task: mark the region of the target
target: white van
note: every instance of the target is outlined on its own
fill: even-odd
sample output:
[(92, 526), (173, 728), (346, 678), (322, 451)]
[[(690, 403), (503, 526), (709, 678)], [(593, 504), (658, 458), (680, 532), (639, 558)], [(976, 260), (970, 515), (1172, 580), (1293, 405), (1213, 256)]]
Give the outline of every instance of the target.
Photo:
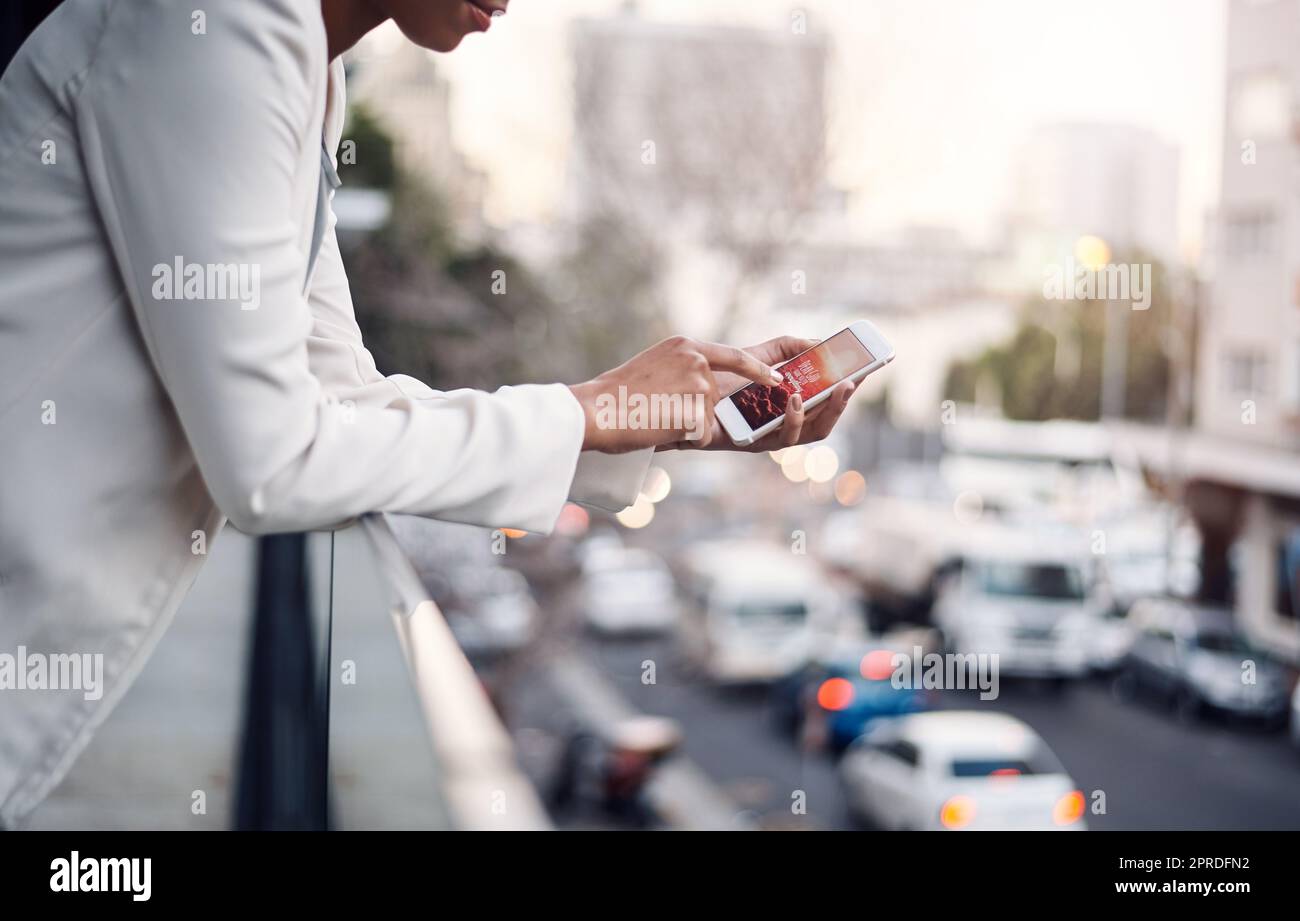
[(1014, 532), (1010, 529), (981, 529), (969, 538), (952, 566), (939, 579), (933, 611), (934, 624), (944, 633), (949, 650), (960, 653), (997, 653), (1000, 675), (1053, 678), (1081, 677), (1090, 664), (1090, 639), (1101, 621), (1107, 602), (1098, 588), (1092, 559), (1069, 543), (1064, 545), (1033, 531)]
[(838, 624), (840, 598), (826, 585), (824, 576), (814, 562), (782, 545), (751, 541), (723, 541), (693, 545), (683, 560), (687, 601), (678, 632), (686, 657), (717, 683), (745, 683), (773, 681), (806, 663), (824, 638), (832, 635)]

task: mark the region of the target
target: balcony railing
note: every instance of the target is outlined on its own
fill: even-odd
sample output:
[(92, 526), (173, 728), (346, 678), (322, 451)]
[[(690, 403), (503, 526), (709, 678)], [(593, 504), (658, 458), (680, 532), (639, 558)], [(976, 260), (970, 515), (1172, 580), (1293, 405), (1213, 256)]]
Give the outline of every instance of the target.
[(544, 829), (550, 825), (532, 787), (517, 768), (511, 743), (473, 671), (384, 516), (369, 516), (343, 530), (254, 539), (228, 528), (209, 547), (211, 558), (142, 675), (98, 733), (67, 778), (26, 824), (39, 828), (329, 828)]

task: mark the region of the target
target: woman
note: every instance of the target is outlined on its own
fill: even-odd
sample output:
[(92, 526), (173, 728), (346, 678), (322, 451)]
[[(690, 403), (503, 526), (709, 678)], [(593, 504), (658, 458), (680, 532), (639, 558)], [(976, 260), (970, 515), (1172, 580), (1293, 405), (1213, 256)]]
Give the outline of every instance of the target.
[[(103, 655), (102, 697), (71, 690), (0, 691), (0, 825), (13, 825), (50, 791), (137, 674), (196, 576), (208, 540), (227, 519), (250, 534), (329, 527), (369, 511), (393, 511), (548, 533), (567, 498), (615, 510), (633, 501), (652, 450), (674, 446), (723, 447), (728, 443), (710, 414), (717, 397), (746, 379), (771, 383), (771, 366), (812, 344), (787, 337), (747, 351), (675, 337), (589, 382), (440, 393), (407, 376), (381, 376), (360, 337), (333, 229), (330, 196), (344, 108), (341, 53), (389, 18), (418, 45), (445, 52), (504, 12), (507, 0), (235, 0), (198, 9), (166, 0), (68, 0), (24, 43), (0, 83), (0, 652)], [(702, 398), (710, 413), (696, 441), (685, 428), (619, 429), (599, 425), (597, 400), (625, 388), (632, 393)], [(807, 417), (793, 404), (783, 428), (751, 451), (824, 438), (845, 406), (849, 385)]]

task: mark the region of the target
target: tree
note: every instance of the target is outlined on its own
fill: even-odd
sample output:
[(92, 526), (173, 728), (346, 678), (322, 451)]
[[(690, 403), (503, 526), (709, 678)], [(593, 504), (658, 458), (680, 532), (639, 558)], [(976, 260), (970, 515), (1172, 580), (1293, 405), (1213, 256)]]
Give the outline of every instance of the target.
[(376, 120), (361, 108), (351, 110), (345, 137), (355, 143), (355, 163), (340, 165), (340, 178), (348, 185), (380, 189), (389, 195), (391, 208), (384, 226), (344, 249), (356, 315), (367, 344), (382, 372), (408, 374), (438, 388), (476, 387), (490, 389), (507, 383), (562, 379), (561, 369), (576, 367), (572, 353), (545, 335), (559, 311), (542, 284), (508, 252), (490, 241), (467, 249), (459, 242), (442, 196), (427, 181), (401, 168), (393, 157), (392, 143)]
[(770, 283), (771, 272), (799, 239), (805, 219), (827, 196), (825, 72), (829, 41), (820, 33), (782, 35), (744, 29), (686, 29), (667, 36), (614, 16), (611, 20), (586, 23), (575, 32), (573, 161), (581, 213), (594, 216), (594, 227), (612, 222), (640, 241), (653, 241), (661, 276), (708, 273), (717, 310), (706, 335), (721, 339), (730, 332), (759, 287)]
[[(949, 367), (943, 397), (961, 402), (978, 402), (991, 392), (1002, 414), (1011, 419), (1036, 421), (1057, 418), (1096, 420), (1100, 415), (1104, 345), (1109, 302), (1105, 300), (1050, 300), (1039, 295), (1026, 301), (1022, 308), (1020, 323), (1009, 342), (989, 348), (975, 358)], [(1147, 310), (1131, 310), (1128, 318), (1125, 381), (1125, 417), (1152, 421), (1164, 418), (1170, 370), (1165, 346), (1173, 314), (1168, 274), (1162, 265), (1140, 252), (1132, 255), (1131, 264), (1151, 264), (1151, 304)], [(1131, 309), (1126, 301), (1115, 306)]]

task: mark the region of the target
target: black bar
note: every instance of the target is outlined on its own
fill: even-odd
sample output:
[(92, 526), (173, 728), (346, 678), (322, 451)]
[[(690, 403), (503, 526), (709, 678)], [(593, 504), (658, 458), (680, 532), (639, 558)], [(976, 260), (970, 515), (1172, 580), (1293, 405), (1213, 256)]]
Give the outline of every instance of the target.
[(256, 604), (246, 695), (234, 824), (238, 830), (325, 830), (328, 826), (328, 718), (314, 646), (304, 533), (265, 536), (259, 540)]

